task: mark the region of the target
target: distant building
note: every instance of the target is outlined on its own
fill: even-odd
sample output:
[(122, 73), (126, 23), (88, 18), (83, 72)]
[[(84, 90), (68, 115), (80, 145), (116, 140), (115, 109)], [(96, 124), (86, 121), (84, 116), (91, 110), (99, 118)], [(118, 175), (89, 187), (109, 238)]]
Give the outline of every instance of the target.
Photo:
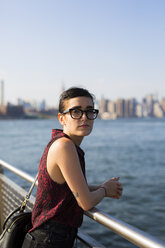
[(100, 115), (101, 115), (106, 112), (108, 112), (107, 108), (108, 104), (108, 100), (106, 100), (106, 99), (102, 97), (99, 103), (99, 111)]
[(116, 109), (117, 117), (122, 118), (129, 118), (136, 117), (136, 99), (134, 98), (130, 99), (118, 99), (116, 103)]
[(49, 109), (40, 111), (40, 114), (44, 115), (46, 117), (50, 117), (50, 116), (54, 118), (57, 117), (58, 113), (58, 109), (54, 108)]
[(20, 118), (24, 117), (24, 113), (23, 106), (19, 105), (15, 105), (8, 103), (6, 109), (6, 115), (13, 118)]
[(34, 108), (31, 103), (27, 100), (25, 100), (18, 98), (18, 106), (23, 106), (23, 109), (26, 111), (30, 111), (28, 110), (34, 109)]
[(116, 119), (117, 115), (116, 117), (116, 103), (112, 101), (108, 100), (103, 99), (105, 100), (101, 102), (103, 103), (102, 104), (101, 107), (102, 105), (101, 113), (100, 115), (102, 119)]
[(123, 118), (125, 114), (124, 112), (124, 108), (125, 100), (123, 99), (118, 99), (116, 102), (116, 113), (118, 118)]
[(46, 102), (47, 101), (43, 100), (40, 102), (34, 101), (36, 100), (31, 101), (27, 100), (24, 100), (20, 98), (18, 98), (18, 103), (19, 107), (20, 105), (24, 107), (22, 108), (26, 111), (24, 112), (35, 111), (45, 111), (46, 109)]
[(153, 111), (153, 107), (155, 102), (157, 98), (155, 95), (151, 94), (150, 94), (145, 97), (146, 101), (146, 104), (148, 116), (152, 117), (153, 115), (154, 117)]
[(135, 98), (131, 98), (129, 101), (129, 117), (136, 117), (136, 108), (137, 102)]
[(7, 115), (6, 114), (6, 106), (0, 106), (0, 117)]
[(39, 105), (39, 111), (45, 111), (46, 109), (46, 101), (44, 100), (40, 102)]
[(165, 98), (162, 98), (160, 102), (160, 104), (165, 114)]
[(0, 80), (0, 105), (1, 107), (4, 106), (4, 81), (2, 80)]
[(136, 116), (140, 118), (143, 117), (143, 109), (142, 104), (137, 104), (136, 109)]
[(110, 101), (109, 99), (107, 107), (107, 111), (112, 114), (115, 113), (116, 113), (116, 103), (114, 101)]
[(164, 117), (164, 113), (163, 109), (159, 103), (154, 103), (153, 108), (153, 116), (159, 118), (163, 118)]
[(126, 99), (124, 101), (124, 111), (123, 115), (125, 115), (122, 117), (128, 118), (130, 115), (130, 100)]

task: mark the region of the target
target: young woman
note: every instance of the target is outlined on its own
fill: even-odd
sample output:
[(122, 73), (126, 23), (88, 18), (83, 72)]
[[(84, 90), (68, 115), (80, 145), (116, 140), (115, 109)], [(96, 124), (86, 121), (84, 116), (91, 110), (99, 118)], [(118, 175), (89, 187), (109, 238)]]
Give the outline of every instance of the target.
[(86, 181), (85, 172), (84, 152), (80, 147), (83, 138), (91, 133), (94, 121), (98, 114), (98, 110), (94, 109), (94, 98), (86, 89), (80, 88), (71, 88), (62, 93), (60, 98), (58, 119), (63, 127), (63, 130), (54, 129), (52, 132), (52, 138), (48, 144), (44, 152), (40, 162), (39, 168), (38, 185), (36, 199), (32, 213), (32, 219), (33, 227), (26, 236), (23, 248), (29, 242), (31, 248), (47, 248), (72, 248), (77, 232), (77, 228), (81, 226), (83, 218), (83, 212), (90, 209), (96, 205), (105, 197), (111, 197), (119, 199), (122, 193), (122, 187), (118, 178), (109, 179), (98, 186), (89, 186)]

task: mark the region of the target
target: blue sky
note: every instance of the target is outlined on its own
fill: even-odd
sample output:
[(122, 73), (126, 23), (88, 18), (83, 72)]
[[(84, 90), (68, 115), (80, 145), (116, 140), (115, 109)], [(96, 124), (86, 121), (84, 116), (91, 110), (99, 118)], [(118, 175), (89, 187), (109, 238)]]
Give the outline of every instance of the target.
[(25, 99), (35, 99), (39, 101), (46, 98), (47, 103), (52, 106), (56, 104), (63, 84), (67, 88), (73, 86), (83, 86), (96, 95), (97, 98), (104, 97), (114, 100), (120, 97), (126, 98), (133, 97), (140, 99), (147, 94), (157, 92), (160, 98), (165, 96), (165, 0), (59, 0), (22, 0), (0, 0), (0, 78), (5, 80), (5, 101), (15, 102), (18, 97)]

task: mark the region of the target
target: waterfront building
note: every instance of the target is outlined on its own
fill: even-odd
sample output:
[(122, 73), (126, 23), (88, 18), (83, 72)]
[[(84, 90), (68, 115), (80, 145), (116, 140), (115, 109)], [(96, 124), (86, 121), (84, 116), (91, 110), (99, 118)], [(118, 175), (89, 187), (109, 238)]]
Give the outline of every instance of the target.
[(113, 120), (117, 118), (117, 116), (115, 112), (113, 113), (108, 112), (104, 112), (103, 114), (102, 112), (101, 118), (105, 120), (113, 119), (111, 120)]
[(148, 117), (148, 111), (146, 98), (143, 98), (142, 101), (142, 116), (144, 117)]
[(164, 116), (164, 112), (160, 104), (157, 102), (158, 103), (154, 103), (153, 108), (153, 113), (154, 117), (161, 118), (165, 117)]
[(162, 98), (160, 102), (160, 104), (165, 114), (165, 98)]
[(0, 106), (0, 118), (6, 115), (6, 106)]
[(130, 116), (130, 100), (126, 99), (125, 98), (124, 105), (124, 117), (127, 118)]
[(142, 104), (137, 104), (136, 109), (136, 116), (140, 118), (143, 117), (143, 109)]
[(109, 99), (107, 107), (108, 112), (112, 114), (112, 113), (116, 113), (116, 103), (114, 101), (110, 101)]
[(18, 104), (19, 106), (23, 106), (23, 110), (24, 108), (25, 112), (34, 111), (45, 111), (46, 109), (46, 102), (47, 101), (43, 100), (40, 102), (34, 101), (36, 100), (30, 101), (28, 100), (24, 100), (20, 98), (18, 98)]
[(102, 119), (116, 119), (116, 103), (114, 102), (109, 100), (101, 99), (100, 104), (101, 111), (99, 110), (100, 111), (100, 115)]
[(39, 111), (45, 111), (46, 109), (46, 101), (44, 100), (40, 102), (39, 105)]
[(8, 103), (6, 109), (6, 115), (12, 118), (20, 118), (24, 117), (24, 113), (23, 106), (19, 105), (14, 105), (10, 103)]
[(118, 99), (116, 102), (116, 113), (118, 118), (123, 118), (125, 114), (124, 111), (124, 106), (125, 100), (123, 99)]
[(130, 98), (132, 99), (118, 99), (116, 103), (116, 109), (117, 117), (122, 118), (136, 117), (136, 99), (134, 98)]
[(153, 112), (153, 106), (156, 99), (156, 96), (152, 94), (148, 94), (148, 96), (147, 94), (145, 98), (146, 100), (146, 104), (147, 108), (148, 116), (152, 117), (154, 115)]
[(27, 100), (25, 100), (18, 98), (18, 106), (23, 106), (23, 108), (25, 111), (26, 112), (36, 109), (34, 108), (37, 106), (33, 106), (31, 102)]
[(135, 98), (131, 98), (129, 101), (129, 117), (136, 117), (136, 108), (137, 102)]
[(0, 107), (4, 106), (4, 81), (2, 80), (0, 80)]
[(99, 103), (99, 107), (100, 117), (103, 113), (108, 112), (107, 106), (108, 104), (108, 100), (107, 100), (103, 97), (102, 97)]

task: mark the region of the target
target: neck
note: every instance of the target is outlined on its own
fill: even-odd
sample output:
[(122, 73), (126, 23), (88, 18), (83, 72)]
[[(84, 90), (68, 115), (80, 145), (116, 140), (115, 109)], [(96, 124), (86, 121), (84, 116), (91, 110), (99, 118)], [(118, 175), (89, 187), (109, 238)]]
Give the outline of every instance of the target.
[(84, 137), (82, 136), (76, 137), (78, 136), (70, 136), (74, 143), (78, 146), (80, 146), (82, 141)]
[(64, 133), (68, 135), (77, 146), (81, 146), (80, 145), (84, 137), (83, 136), (79, 136), (73, 135), (64, 130)]

